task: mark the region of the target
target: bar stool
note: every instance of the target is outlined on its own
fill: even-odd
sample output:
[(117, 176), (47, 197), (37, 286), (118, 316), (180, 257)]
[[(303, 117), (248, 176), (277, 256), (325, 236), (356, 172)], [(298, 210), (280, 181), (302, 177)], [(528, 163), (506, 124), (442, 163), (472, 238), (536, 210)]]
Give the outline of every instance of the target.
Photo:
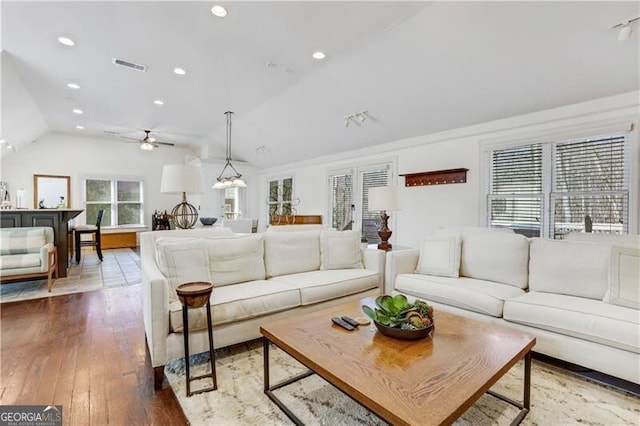
[[(212, 324), (210, 306), (210, 297), (213, 286), (207, 282), (190, 282), (179, 285), (176, 290), (179, 299), (182, 304), (183, 322), (183, 330), (185, 353), (186, 379), (186, 392), (188, 398), (192, 395), (217, 389), (217, 384), (215, 364), (215, 359)], [(199, 308), (206, 305), (207, 323), (209, 341), (209, 345), (211, 372), (195, 377), (190, 377), (189, 348), (188, 313), (188, 308)], [(190, 389), (190, 382), (209, 377), (213, 380), (213, 386), (193, 392)]]
[[(91, 225), (78, 226), (74, 227), (75, 243), (75, 258), (77, 263), (79, 264), (81, 259), (81, 247), (86, 246), (92, 246), (96, 247), (96, 251), (99, 259), (103, 262), (103, 257), (101, 249), (101, 223), (104, 214), (104, 210), (99, 210), (95, 226)], [(92, 239), (88, 241), (83, 241), (81, 237), (84, 234), (91, 234)]]

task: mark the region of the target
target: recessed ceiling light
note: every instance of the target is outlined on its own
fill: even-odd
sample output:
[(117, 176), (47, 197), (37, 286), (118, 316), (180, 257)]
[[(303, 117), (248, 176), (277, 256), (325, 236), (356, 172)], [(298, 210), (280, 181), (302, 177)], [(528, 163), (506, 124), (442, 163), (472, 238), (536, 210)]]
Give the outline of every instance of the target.
[(327, 56), (321, 51), (317, 51), (313, 53), (312, 56), (314, 59), (321, 60), (325, 58)]
[(6, 143), (6, 140), (2, 139), (0, 139), (0, 145), (2, 145)]
[(85, 128), (84, 126), (80, 125), (76, 125), (76, 127), (75, 125), (76, 129), (80, 130), (84, 130)]
[(58, 38), (58, 41), (62, 44), (68, 46), (74, 46), (75, 44), (75, 42), (71, 39), (67, 37), (62, 36)]
[(73, 108), (72, 112), (79, 115), (84, 113), (83, 112), (81, 109), (76, 109), (78, 108), (74, 109)]
[(161, 106), (165, 104), (164, 103), (162, 100), (158, 99), (156, 99), (155, 101), (154, 99), (154, 104)]
[(68, 83), (67, 86), (69, 88), (74, 89), (78, 89), (81, 87), (78, 84), (74, 83)]
[(219, 5), (216, 5), (211, 8), (212, 15), (213, 14), (218, 17), (224, 17), (227, 15), (227, 11), (224, 7)]
[(173, 72), (178, 75), (185, 75), (187, 71), (182, 68), (176, 67), (178, 68), (174, 68)]

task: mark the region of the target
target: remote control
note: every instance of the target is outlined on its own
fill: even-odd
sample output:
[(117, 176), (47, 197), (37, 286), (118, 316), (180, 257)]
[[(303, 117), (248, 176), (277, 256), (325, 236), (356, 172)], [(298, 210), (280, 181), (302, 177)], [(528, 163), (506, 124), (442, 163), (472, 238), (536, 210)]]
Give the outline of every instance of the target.
[(334, 323), (347, 330), (351, 331), (355, 329), (355, 327), (346, 322), (339, 317), (333, 317), (332, 320)]
[(358, 327), (360, 325), (359, 322), (347, 316), (342, 316), (341, 319), (354, 327)]

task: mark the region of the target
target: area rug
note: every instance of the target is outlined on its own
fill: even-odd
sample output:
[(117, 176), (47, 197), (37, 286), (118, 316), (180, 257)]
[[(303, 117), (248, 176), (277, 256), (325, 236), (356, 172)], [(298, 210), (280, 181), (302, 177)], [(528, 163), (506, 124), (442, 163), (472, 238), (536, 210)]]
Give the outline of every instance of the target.
[(80, 264), (71, 261), (67, 273), (67, 277), (56, 279), (51, 292), (47, 291), (47, 280), (34, 280), (9, 283), (3, 283), (0, 287), (0, 303), (14, 302), (98, 290), (106, 288), (129, 286), (141, 283), (139, 255), (132, 250), (128, 249), (119, 249), (103, 250), (103, 261), (99, 260), (95, 252), (84, 249)]
[[(183, 359), (171, 361), (165, 368), (167, 378), (183, 410), (191, 425), (219, 424), (224, 425), (288, 425), (293, 424), (263, 392), (263, 358), (261, 341), (254, 342), (216, 350), (216, 362), (218, 390), (187, 397)], [(522, 424), (529, 425), (562, 425), (575, 424), (598, 425), (638, 425), (640, 420), (640, 398), (609, 387), (593, 383), (552, 365), (533, 360), (532, 367), (531, 411)], [(387, 424), (315, 374), (279, 390), (275, 393), (306, 425), (382, 425)], [(485, 394), (456, 421), (454, 425), (508, 425), (517, 415), (518, 409)], [(282, 351), (272, 346), (270, 350), (271, 384), (275, 383), (305, 371), (306, 368)], [(494, 390), (521, 401), (523, 369), (522, 361), (512, 369), (494, 386)], [(209, 371), (208, 354), (192, 356), (192, 376)], [(425, 424), (429, 424), (429, 413), (425, 412)], [(202, 381), (201, 386), (206, 387), (211, 382)], [(197, 382), (192, 382), (192, 390), (197, 389)]]

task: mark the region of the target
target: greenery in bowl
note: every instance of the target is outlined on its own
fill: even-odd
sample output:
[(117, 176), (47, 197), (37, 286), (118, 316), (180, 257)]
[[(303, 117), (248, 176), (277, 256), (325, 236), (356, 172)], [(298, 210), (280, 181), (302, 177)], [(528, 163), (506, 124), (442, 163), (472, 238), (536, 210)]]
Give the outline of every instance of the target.
[(417, 299), (411, 304), (404, 295), (397, 295), (395, 296), (385, 295), (375, 298), (376, 309), (374, 309), (366, 305), (362, 305), (363, 312), (376, 323), (390, 327), (405, 330), (422, 330), (433, 326), (433, 309), (427, 302)]

